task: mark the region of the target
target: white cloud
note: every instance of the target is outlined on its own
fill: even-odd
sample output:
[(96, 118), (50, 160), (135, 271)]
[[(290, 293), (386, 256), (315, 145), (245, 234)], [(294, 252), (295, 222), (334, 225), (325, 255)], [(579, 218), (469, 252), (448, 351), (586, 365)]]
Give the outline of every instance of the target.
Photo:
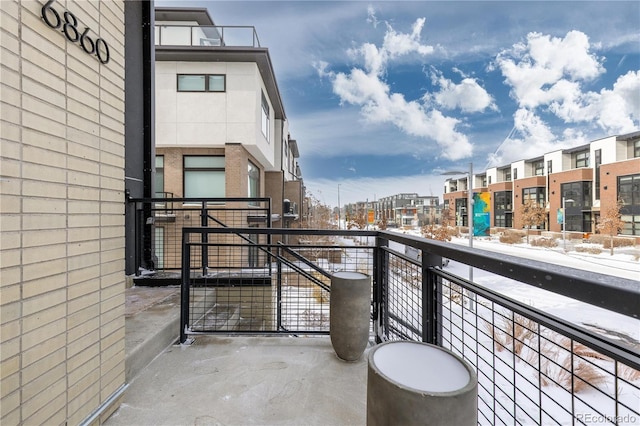
[(432, 80), (434, 84), (440, 85), (441, 89), (437, 92), (433, 94), (425, 94), (424, 100), (432, 99), (440, 106), (450, 110), (459, 109), (463, 112), (468, 113), (482, 112), (488, 109), (494, 110), (498, 109), (491, 95), (480, 85), (476, 79), (464, 76), (463, 80), (458, 85), (449, 79), (445, 78), (441, 73), (436, 73)]
[[(593, 52), (599, 46), (590, 44), (587, 35), (578, 31), (569, 31), (563, 39), (537, 33), (529, 33), (526, 43), (519, 43), (497, 55), (495, 63), (505, 78), (505, 83), (511, 87), (511, 95), (517, 102), (519, 106), (513, 117), (515, 130), (520, 138), (510, 138), (502, 144), (498, 152), (490, 156), (490, 161), (494, 166), (557, 149), (587, 143), (589, 130), (596, 128), (613, 135), (637, 130), (640, 120), (640, 71), (631, 71), (618, 78), (611, 89), (604, 88), (597, 92), (585, 90), (585, 86), (602, 75), (605, 71), (602, 58), (597, 57)], [(543, 115), (550, 121), (556, 118), (563, 121), (562, 135), (555, 134)], [(578, 124), (575, 129), (567, 125)]]
[[(392, 92), (389, 86), (384, 79), (386, 68), (390, 61), (412, 54), (424, 57), (433, 52), (434, 48), (420, 43), (420, 35), (425, 23), (422, 17), (414, 22), (411, 33), (398, 33), (388, 23), (382, 46), (379, 47), (371, 43), (364, 43), (358, 48), (350, 49), (348, 53), (357, 58), (362, 58), (363, 68), (354, 67), (348, 73), (327, 71), (327, 63), (319, 62), (314, 64), (319, 75), (331, 79), (333, 86), (333, 92), (340, 97), (341, 105), (346, 103), (359, 106), (363, 117), (370, 123), (388, 123), (392, 124), (408, 135), (414, 136), (435, 141), (442, 150), (442, 157), (454, 160), (467, 157), (472, 154), (472, 146), (465, 135), (456, 130), (461, 120), (445, 116), (439, 111), (417, 101), (405, 99), (404, 94)], [(469, 90), (474, 90), (476, 95), (480, 92), (475, 89), (474, 82), (469, 81)], [(465, 104), (465, 108), (475, 108), (470, 104)]]
[(510, 50), (506, 50), (497, 55), (496, 64), (501, 70), (507, 84), (512, 87), (512, 95), (521, 107), (534, 108), (561, 99), (562, 92), (555, 89), (555, 85), (564, 81), (576, 82), (593, 80), (605, 71), (600, 59), (590, 52), (590, 46), (588, 38), (584, 33), (577, 31), (570, 31), (563, 39), (537, 33), (528, 33), (527, 42), (515, 44)]

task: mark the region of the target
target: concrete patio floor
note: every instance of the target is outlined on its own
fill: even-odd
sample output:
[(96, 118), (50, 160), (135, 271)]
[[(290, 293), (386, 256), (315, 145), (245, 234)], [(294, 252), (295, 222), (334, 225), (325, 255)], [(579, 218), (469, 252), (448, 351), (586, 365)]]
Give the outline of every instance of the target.
[(334, 354), (329, 337), (233, 336), (198, 336), (192, 345), (173, 345), (160, 354), (132, 380), (120, 408), (107, 420), (106, 425), (360, 425), (366, 424), (366, 400), (367, 350), (359, 362), (345, 363)]
[(281, 335), (263, 336), (198, 335), (190, 346), (176, 344), (179, 334), (180, 287), (134, 287), (126, 289), (125, 327), (126, 377), (129, 386), (124, 395), (120, 408), (107, 420), (106, 425), (313, 425), (362, 425), (366, 423), (366, 384), (368, 347), (361, 359), (353, 363), (344, 362), (335, 355), (329, 336), (295, 337)]

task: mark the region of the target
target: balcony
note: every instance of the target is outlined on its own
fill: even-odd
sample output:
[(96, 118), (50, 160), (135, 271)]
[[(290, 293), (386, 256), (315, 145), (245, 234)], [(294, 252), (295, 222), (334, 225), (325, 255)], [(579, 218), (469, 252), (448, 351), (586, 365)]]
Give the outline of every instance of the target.
[[(637, 327), (640, 293), (637, 281), (598, 274), (390, 232), (229, 227), (184, 227), (181, 233), (180, 324), (175, 333), (183, 344), (170, 347), (133, 381), (122, 407), (106, 424), (189, 423), (270, 424), (364, 424), (366, 411), (366, 357), (355, 363), (344, 363), (334, 356), (328, 336), (331, 273), (343, 270), (364, 272), (372, 277), (370, 346), (388, 340), (417, 340), (446, 347), (467, 361), (478, 373), (478, 424), (632, 424), (640, 420), (640, 364), (639, 343), (621, 334), (605, 333), (574, 320), (561, 317), (492, 288), (491, 279), (473, 283), (442, 266), (444, 257), (502, 280), (537, 291), (543, 290), (564, 304), (577, 304)], [(419, 252), (421, 256), (407, 256), (407, 248)]]
[(181, 46), (204, 47), (250, 47), (255, 48), (260, 46), (258, 37), (254, 27), (248, 26), (195, 26), (173, 25), (155, 25), (155, 36), (156, 46)]

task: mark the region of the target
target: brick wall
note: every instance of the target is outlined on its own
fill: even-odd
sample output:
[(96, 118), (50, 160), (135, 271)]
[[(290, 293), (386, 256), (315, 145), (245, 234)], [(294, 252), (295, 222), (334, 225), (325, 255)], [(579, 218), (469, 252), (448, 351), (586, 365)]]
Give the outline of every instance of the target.
[(110, 61), (104, 65), (61, 32), (50, 27), (41, 18), (42, 1), (0, 1), (2, 58), (1, 67), (2, 94), (0, 180), (1, 214), (0, 281), (0, 357), (1, 363), (0, 424), (78, 424), (120, 389), (125, 380), (124, 307), (124, 1), (101, 2), (71, 1), (51, 4), (64, 22), (64, 12), (69, 11), (76, 16), (80, 33), (89, 26), (93, 38), (101, 37), (110, 47)]

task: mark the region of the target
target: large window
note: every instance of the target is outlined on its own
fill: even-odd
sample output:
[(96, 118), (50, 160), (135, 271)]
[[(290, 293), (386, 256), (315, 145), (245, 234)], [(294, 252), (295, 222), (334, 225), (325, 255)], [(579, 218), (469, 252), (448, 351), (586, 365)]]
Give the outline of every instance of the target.
[(640, 206), (640, 174), (636, 175), (622, 176), (618, 177), (618, 198), (623, 202), (623, 207)]
[(157, 197), (164, 197), (164, 156), (160, 155), (155, 157), (155, 186), (154, 190)]
[(248, 163), (248, 197), (252, 198), (256, 198), (260, 197), (260, 171), (257, 166), (255, 166), (250, 160)]
[(177, 90), (180, 92), (224, 92), (226, 89), (226, 79), (225, 75), (211, 74), (177, 74)]
[(565, 223), (567, 231), (591, 232), (590, 212), (583, 212), (584, 209), (590, 209), (592, 202), (592, 182), (586, 181), (584, 182), (576, 182), (566, 183), (561, 185), (561, 195), (564, 199), (566, 208), (565, 215)]
[(262, 112), (261, 115), (261, 130), (267, 141), (270, 141), (270, 110), (269, 105), (265, 96), (262, 92), (261, 103)]
[(225, 197), (225, 156), (184, 156), (184, 197), (189, 198), (221, 198)]
[(524, 188), (522, 192), (522, 203), (526, 204), (529, 200), (534, 202), (537, 206), (544, 207), (546, 199), (545, 198), (545, 188), (541, 187), (533, 187), (531, 188)]
[(561, 189), (562, 197), (564, 197), (568, 205), (578, 208), (591, 208), (592, 188), (592, 182), (586, 181), (584, 182), (574, 182), (562, 184)]
[(495, 213), (507, 211), (512, 211), (512, 191), (500, 191), (494, 193), (494, 209)]
[(575, 168), (580, 168), (589, 167), (589, 151), (582, 151), (584, 152), (580, 152), (575, 155)]

